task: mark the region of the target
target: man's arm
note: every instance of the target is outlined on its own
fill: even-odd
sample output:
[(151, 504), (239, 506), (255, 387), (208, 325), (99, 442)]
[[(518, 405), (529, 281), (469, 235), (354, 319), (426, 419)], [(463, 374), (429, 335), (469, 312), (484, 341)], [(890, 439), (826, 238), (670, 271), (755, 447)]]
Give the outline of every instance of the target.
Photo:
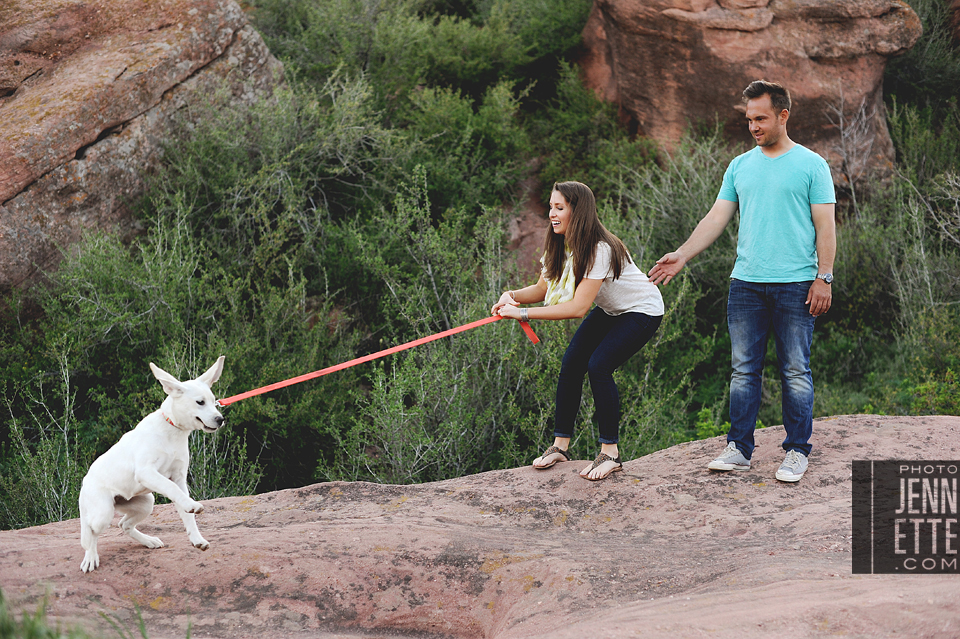
[(648, 274), (652, 284), (668, 284), (682, 269), (687, 262), (708, 247), (719, 237), (738, 209), (738, 203), (718, 198), (710, 210), (697, 226), (687, 241), (676, 251), (662, 256)]
[[(818, 257), (818, 273), (833, 273), (836, 247), (835, 204), (811, 204), (811, 211), (812, 219), (816, 233), (816, 246)], [(832, 305), (832, 286), (819, 278), (814, 281), (809, 290), (806, 302), (809, 306), (809, 312), (815, 317), (826, 313)]]

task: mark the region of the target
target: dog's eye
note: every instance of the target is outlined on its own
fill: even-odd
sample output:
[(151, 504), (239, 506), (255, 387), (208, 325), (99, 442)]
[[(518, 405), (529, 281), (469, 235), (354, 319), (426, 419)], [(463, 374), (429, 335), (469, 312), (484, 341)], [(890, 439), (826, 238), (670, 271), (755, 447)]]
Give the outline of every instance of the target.
[(196, 403), (201, 406), (203, 406), (205, 404), (205, 400), (198, 400)]

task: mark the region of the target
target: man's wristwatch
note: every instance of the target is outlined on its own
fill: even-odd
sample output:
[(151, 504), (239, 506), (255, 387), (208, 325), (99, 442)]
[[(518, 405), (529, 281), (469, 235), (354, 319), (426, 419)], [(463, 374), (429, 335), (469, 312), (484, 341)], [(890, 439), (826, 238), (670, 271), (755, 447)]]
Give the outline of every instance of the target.
[(832, 273), (824, 273), (822, 274), (818, 273), (817, 278), (823, 280), (827, 284), (832, 284), (834, 278)]

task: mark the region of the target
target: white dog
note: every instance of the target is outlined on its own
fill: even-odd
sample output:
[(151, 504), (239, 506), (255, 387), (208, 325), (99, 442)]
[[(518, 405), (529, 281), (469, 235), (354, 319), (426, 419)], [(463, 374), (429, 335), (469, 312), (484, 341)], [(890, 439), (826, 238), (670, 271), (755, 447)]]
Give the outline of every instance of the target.
[(194, 515), (203, 512), (203, 506), (190, 498), (186, 482), (189, 460), (188, 438), (193, 429), (213, 433), (224, 423), (211, 388), (222, 373), (224, 357), (220, 356), (214, 365), (196, 380), (181, 382), (150, 362), (150, 368), (168, 396), (158, 410), (145, 417), (133, 430), (124, 434), (119, 441), (93, 463), (83, 481), (79, 499), (81, 527), (81, 544), (85, 551), (81, 566), (82, 572), (91, 572), (100, 565), (96, 539), (110, 526), (116, 509), (123, 514), (118, 526), (128, 535), (148, 548), (163, 548), (162, 540), (142, 533), (135, 527), (152, 513), (155, 492), (164, 495), (174, 503), (194, 546), (204, 551), (210, 547), (198, 530)]

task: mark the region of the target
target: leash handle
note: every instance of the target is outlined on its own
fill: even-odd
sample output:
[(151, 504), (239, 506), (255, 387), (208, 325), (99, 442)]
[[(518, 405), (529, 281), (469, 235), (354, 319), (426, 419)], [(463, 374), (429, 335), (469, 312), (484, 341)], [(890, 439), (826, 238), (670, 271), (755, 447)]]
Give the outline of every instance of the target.
[[(449, 336), (504, 319), (501, 315), (495, 315), (477, 321), (383, 350), (316, 371), (249, 391), (223, 399), (217, 400), (218, 406), (223, 407), (244, 399), (303, 382), (405, 350)], [(533, 331), (528, 322), (520, 321), (520, 326), (533, 344), (537, 344), (540, 340)]]

